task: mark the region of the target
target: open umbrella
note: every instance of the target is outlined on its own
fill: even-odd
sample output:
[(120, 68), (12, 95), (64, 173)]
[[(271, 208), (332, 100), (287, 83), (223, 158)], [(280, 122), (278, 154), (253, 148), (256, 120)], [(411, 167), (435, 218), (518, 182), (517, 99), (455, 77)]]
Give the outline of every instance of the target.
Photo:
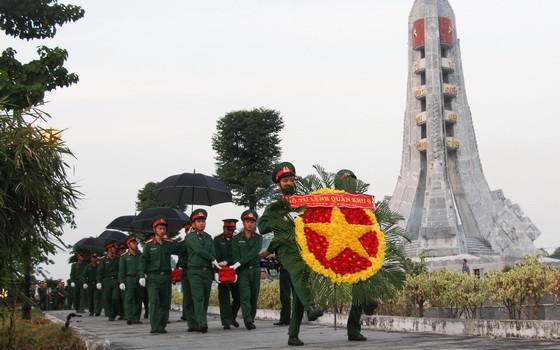
[(111, 229), (123, 231), (131, 231), (132, 229), (130, 225), (132, 221), (135, 217), (135, 215), (123, 215), (125, 216), (120, 216), (116, 218), (110, 223), (106, 226), (107, 229)]
[(183, 228), (184, 224), (189, 221), (189, 217), (183, 212), (177, 209), (168, 207), (155, 207), (142, 210), (131, 223), (131, 227), (135, 230), (143, 232), (148, 232), (152, 230), (152, 224), (155, 219), (162, 218), (166, 220), (168, 225), (167, 230), (170, 232), (176, 232)]
[(163, 200), (176, 204), (181, 205), (189, 204), (210, 206), (221, 203), (232, 201), (232, 194), (229, 188), (221, 181), (216, 178), (199, 173), (185, 173), (174, 175), (167, 178), (154, 187), (153, 192), (156, 199)]
[(103, 243), (103, 246), (110, 242), (124, 243), (127, 239), (128, 235), (123, 232), (114, 230), (104, 230), (97, 238), (98, 240)]
[(92, 237), (87, 237), (89, 238), (84, 238), (80, 240), (73, 245), (73, 250), (77, 252), (77, 251), (88, 252), (102, 252), (105, 250), (103, 242), (102, 243), (99, 239)]

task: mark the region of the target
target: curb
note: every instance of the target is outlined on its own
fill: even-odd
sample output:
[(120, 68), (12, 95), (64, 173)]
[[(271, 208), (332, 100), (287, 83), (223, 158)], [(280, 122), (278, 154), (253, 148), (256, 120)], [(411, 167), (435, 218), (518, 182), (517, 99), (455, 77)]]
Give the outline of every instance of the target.
[[(81, 329), (77, 327), (71, 326), (72, 329), (77, 333), (76, 335), (82, 340), (83, 340), (86, 346), (86, 349), (91, 350), (110, 350), (110, 342), (107, 340), (87, 331)], [(55, 317), (45, 313), (44, 312), (43, 316), (53, 323), (64, 325), (65, 322)]]

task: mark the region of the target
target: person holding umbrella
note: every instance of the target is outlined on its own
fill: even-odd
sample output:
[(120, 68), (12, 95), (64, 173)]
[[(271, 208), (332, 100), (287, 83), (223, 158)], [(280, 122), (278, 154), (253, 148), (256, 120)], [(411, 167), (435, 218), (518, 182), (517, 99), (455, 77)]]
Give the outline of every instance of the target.
[(76, 262), (71, 265), (70, 280), (71, 287), (73, 288), (74, 294), (74, 304), (76, 313), (84, 313), (84, 304), (82, 300), (84, 296), (82, 292), (83, 288), (83, 275), (86, 264), (84, 261), (84, 253), (80, 251), (76, 253)]
[(119, 288), (124, 291), (124, 311), (127, 324), (141, 324), (140, 318), (143, 298), (143, 287), (141, 287), (139, 283), (138, 270), (140, 261), (142, 254), (138, 249), (138, 242), (134, 236), (129, 236), (125, 242), (125, 243), (128, 248), (127, 252), (121, 256), (119, 266), (119, 273), (118, 277), (119, 281)]
[[(239, 284), (236, 282), (232, 283), (222, 283), (218, 284), (218, 290), (220, 314), (221, 323), (224, 329), (230, 329), (230, 326), (239, 327), (239, 324), (236, 320), (237, 314), (240, 308), (240, 303)], [(233, 237), (236, 227), (237, 219), (223, 219), (223, 232), (214, 238), (214, 248), (219, 265), (232, 265), (234, 262), (233, 258), (232, 245)]]
[(89, 313), (89, 316), (93, 316), (95, 312), (95, 316), (99, 316), (101, 312), (101, 293), (96, 287), (95, 289), (97, 271), (99, 263), (98, 254), (94, 252), (90, 256), (90, 263), (85, 266), (83, 277), (83, 287), (87, 297)]
[(166, 238), (167, 228), (167, 221), (162, 218), (153, 221), (152, 226), (154, 233), (153, 238), (145, 243), (138, 270), (138, 275), (140, 276), (139, 283), (142, 287), (147, 287), (149, 296), (150, 318), (150, 324), (151, 328), (150, 333), (155, 334), (164, 334), (168, 332), (165, 329), (169, 317), (169, 313), (171, 302), (171, 254), (180, 254), (181, 248), (179, 243)]
[(207, 314), (213, 275), (213, 266), (218, 270), (221, 268), (216, 259), (212, 237), (204, 231), (206, 226), (207, 212), (203, 209), (196, 209), (192, 213), (190, 218), (194, 229), (185, 237), (185, 242), (189, 259), (187, 263), (188, 277), (193, 301), (193, 305), (191, 309), (187, 310), (188, 314), (194, 314), (195, 323), (189, 325), (188, 331), (197, 331), (203, 333), (208, 332), (207, 319)]
[(241, 306), (244, 322), (247, 329), (251, 330), (256, 328), (254, 321), (257, 309), (257, 304), (260, 287), (260, 254), (263, 239), (261, 235), (256, 232), (256, 221), (258, 217), (257, 213), (252, 210), (247, 210), (242, 213), (241, 218), (243, 225), (243, 232), (234, 237), (232, 245), (233, 259), (236, 262), (231, 266), (238, 274), (238, 281), (241, 299)]
[(105, 314), (109, 319), (109, 321), (114, 321), (118, 311), (118, 305), (121, 301), (118, 284), (119, 257), (116, 252), (116, 246), (115, 242), (110, 242), (105, 245), (107, 254), (100, 260), (102, 260), (97, 270), (97, 282), (96, 286), (98, 290), (102, 290), (102, 296)]

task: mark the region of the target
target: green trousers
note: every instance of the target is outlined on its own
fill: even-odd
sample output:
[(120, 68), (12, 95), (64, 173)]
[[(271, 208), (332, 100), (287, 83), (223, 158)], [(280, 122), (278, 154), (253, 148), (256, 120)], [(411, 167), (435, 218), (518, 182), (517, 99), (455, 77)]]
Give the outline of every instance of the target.
[(149, 274), (146, 280), (149, 298), (150, 318), (151, 331), (157, 331), (164, 330), (167, 324), (167, 319), (168, 321), (171, 301), (171, 279), (169, 274), (160, 275), (158, 274)]
[(233, 325), (233, 323), (237, 317), (238, 312), (240, 308), (240, 297), (239, 284), (237, 281), (236, 283), (220, 284), (218, 286), (218, 292), (220, 313), (220, 317), (222, 326), (226, 326)]
[(212, 269), (204, 270), (189, 268), (188, 271), (188, 276), (190, 287), (193, 303), (193, 311), (195, 322), (198, 327), (202, 327), (207, 326), (207, 314), (212, 280), (213, 274)]
[(196, 319), (194, 316), (194, 305), (191, 292), (191, 289), (188, 277), (188, 272), (186, 268), (183, 268), (181, 275), (181, 285), (183, 298), (182, 305), (183, 310), (182, 313), (182, 319), (186, 321), (189, 328), (196, 329), (198, 326)]
[(280, 299), (281, 305), (280, 316), (279, 323), (289, 324), (291, 319), (291, 312), (292, 296), (294, 293), (292, 282), (288, 271), (284, 268), (280, 266), (279, 270), (279, 277)]
[(243, 320), (246, 322), (253, 322), (257, 311), (257, 304), (260, 288), (260, 268), (258, 266), (251, 268), (243, 267), (238, 270), (238, 279), (241, 307)]
[(125, 278), (124, 304), (124, 315), (125, 319), (130, 320), (139, 321), (141, 313), (143, 297), (143, 289), (138, 282), (139, 278), (130, 276)]
[(87, 299), (88, 303), (87, 303), (90, 314), (93, 313), (99, 313), (100, 315), (102, 308), (102, 291), (98, 290), (95, 285), (95, 283), (92, 283), (85, 292), (86, 292), (87, 296)]
[(110, 320), (114, 320), (117, 315), (118, 309), (118, 305), (121, 301), (120, 295), (120, 291), (118, 287), (118, 281), (116, 278), (104, 277), (102, 284), (102, 295), (103, 303), (105, 311), (105, 316), (107, 316)]
[(361, 305), (356, 305), (352, 304), (350, 311), (348, 315), (347, 328), (347, 333), (350, 337), (350, 335), (355, 335), (360, 334), (361, 330), (361, 315), (363, 310), (363, 306)]

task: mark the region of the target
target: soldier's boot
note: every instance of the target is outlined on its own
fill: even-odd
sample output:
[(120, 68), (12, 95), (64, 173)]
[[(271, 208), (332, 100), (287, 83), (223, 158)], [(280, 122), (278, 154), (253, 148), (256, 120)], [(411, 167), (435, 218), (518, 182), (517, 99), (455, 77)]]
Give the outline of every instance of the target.
[(299, 337), (294, 337), (290, 336), (288, 341), (288, 345), (293, 346), (303, 346), (304, 344), (305, 343), (298, 338)]

